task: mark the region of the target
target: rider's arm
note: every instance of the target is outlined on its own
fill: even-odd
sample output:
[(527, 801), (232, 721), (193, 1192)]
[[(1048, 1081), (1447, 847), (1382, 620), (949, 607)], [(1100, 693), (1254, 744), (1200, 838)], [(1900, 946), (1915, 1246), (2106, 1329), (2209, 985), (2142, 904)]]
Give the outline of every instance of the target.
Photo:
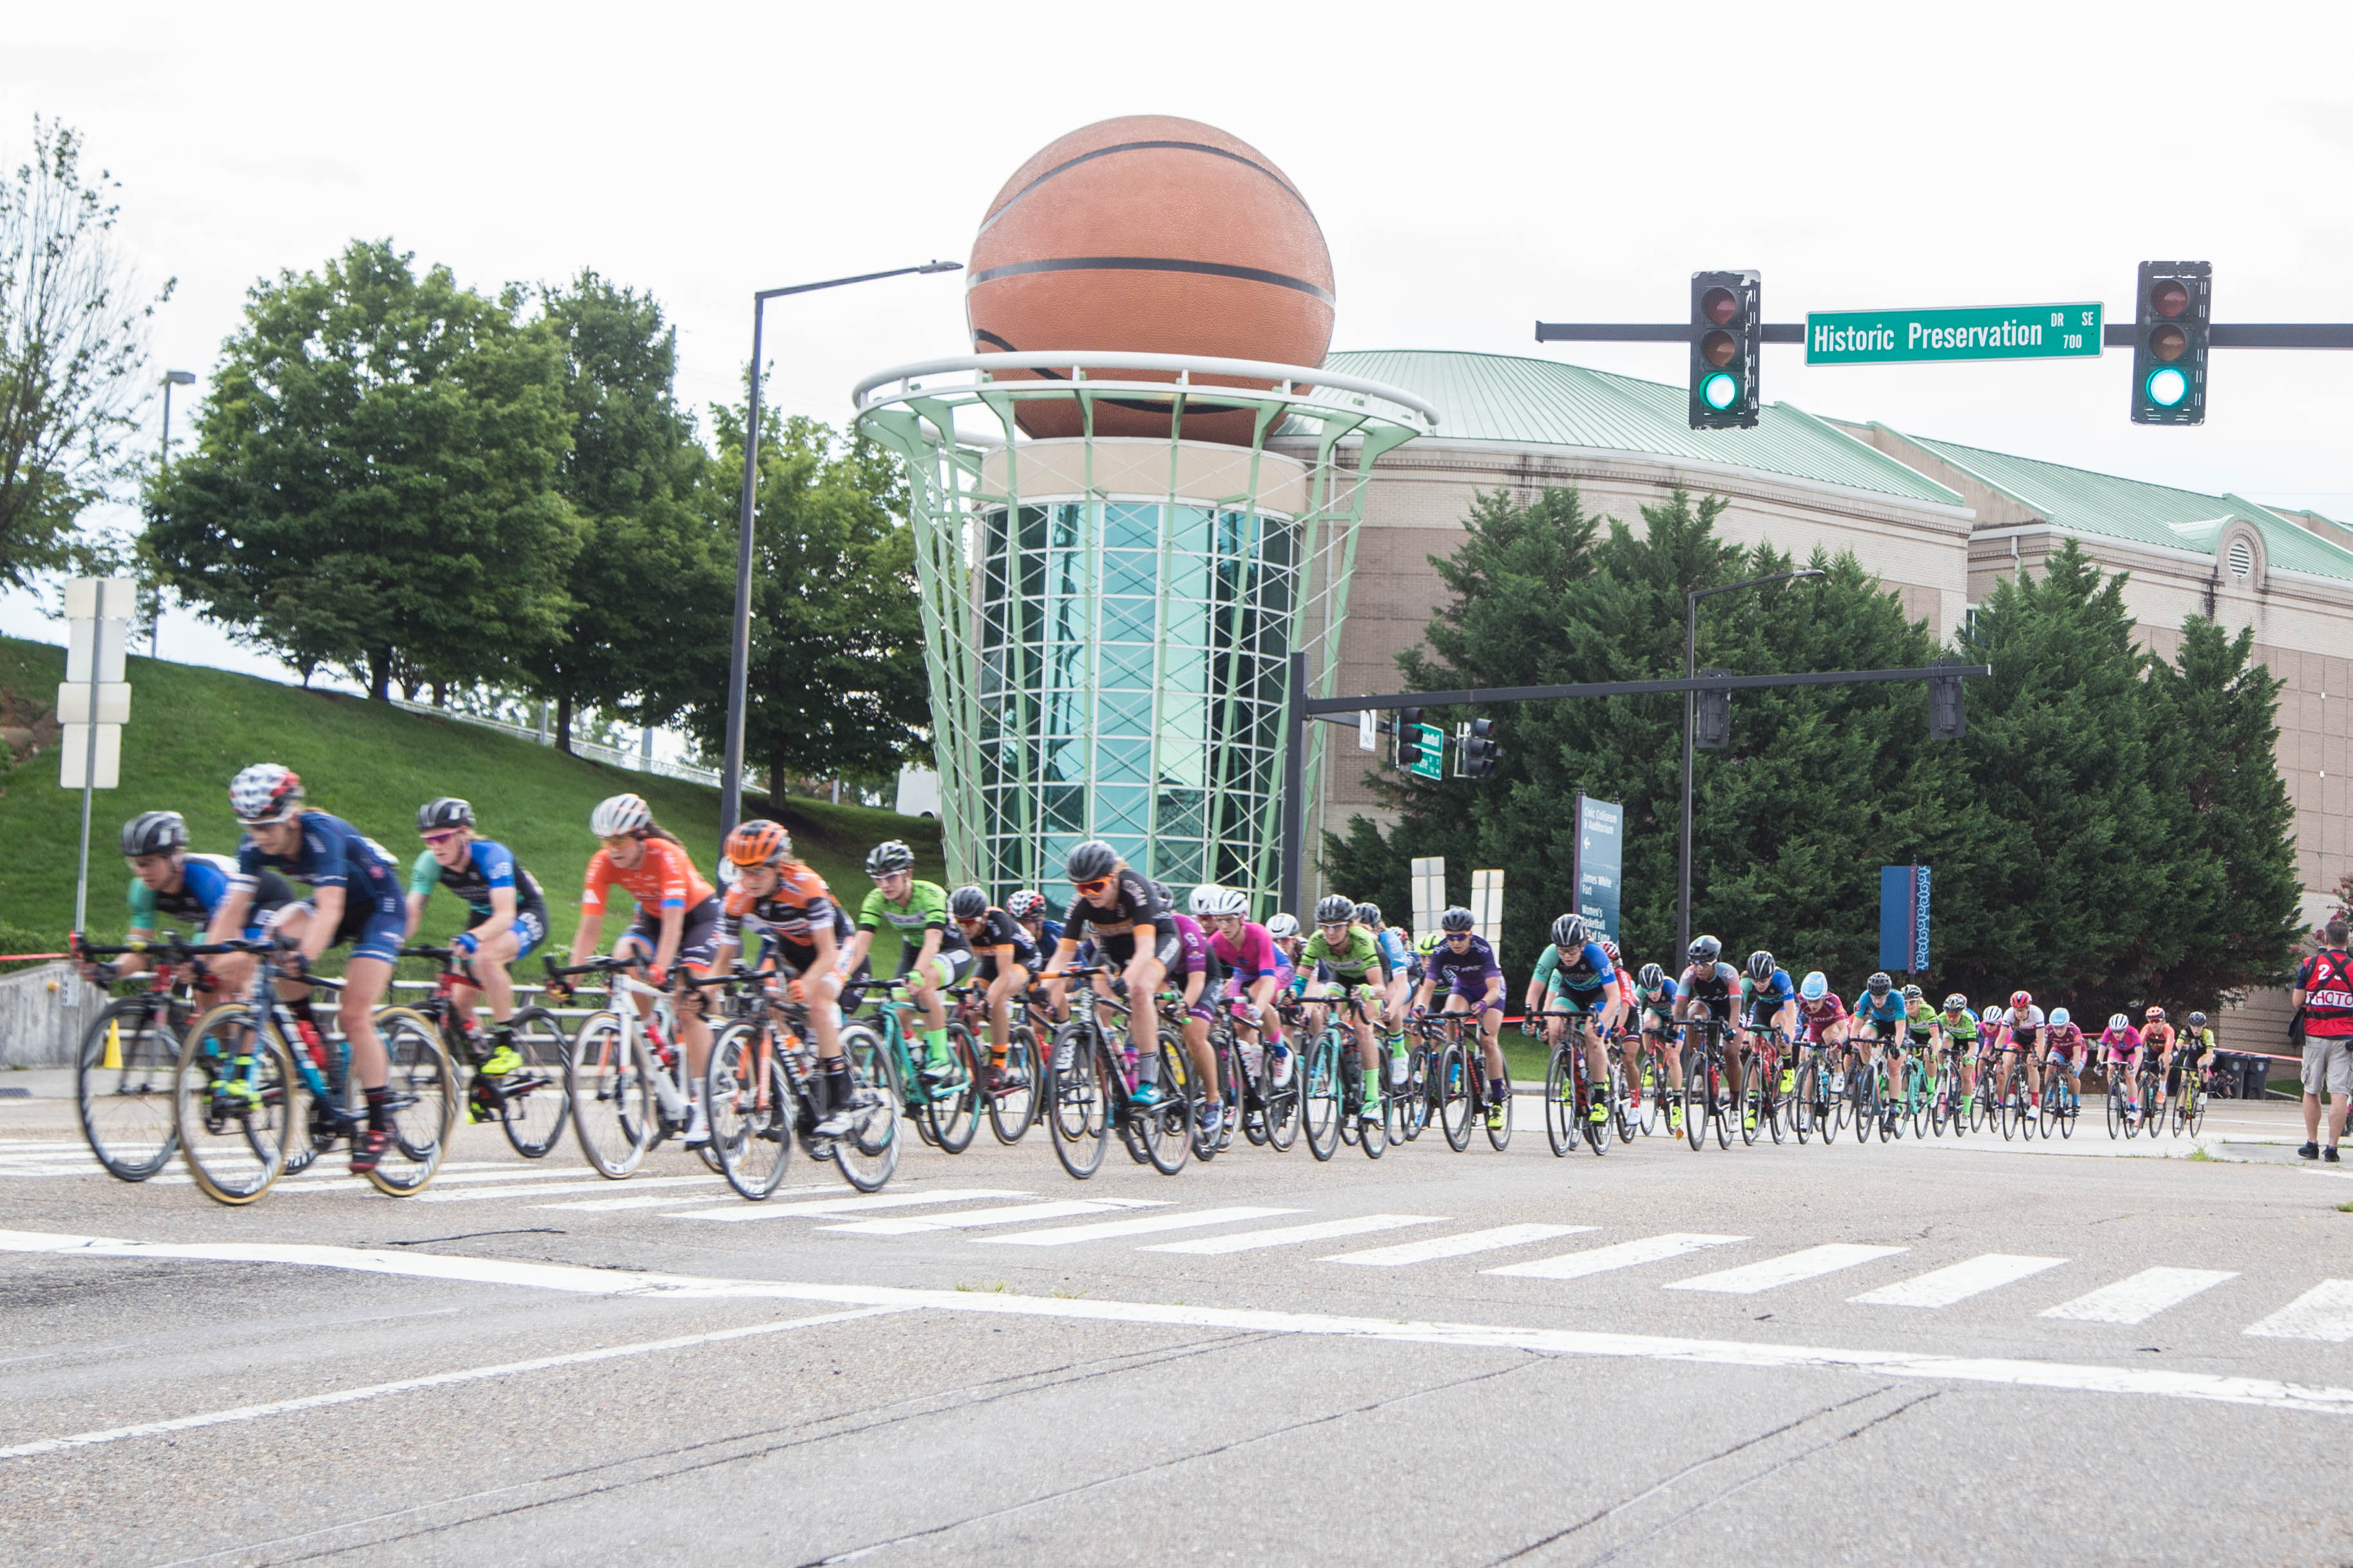
[(658, 940), (650, 967), (655, 972), (667, 975), (676, 957), (682, 941), (685, 910), (681, 904), (664, 907), (660, 913)]
[(581, 908), (581, 915), (569, 956), (570, 965), (578, 966), (596, 952), (600, 941), (607, 898), (611, 880), (609, 859), (600, 848), (592, 856), (586, 869)]
[(1060, 982), (1062, 972), (1077, 951), (1078, 942), (1066, 933), (1056, 942), (1055, 950), (1048, 961), (1041, 978), (1057, 983)]
[(315, 912), (305, 931), (299, 947), (306, 962), (315, 960), (333, 942), (340, 927), (348, 892), (344, 887), (329, 885), (314, 887), (311, 902)]

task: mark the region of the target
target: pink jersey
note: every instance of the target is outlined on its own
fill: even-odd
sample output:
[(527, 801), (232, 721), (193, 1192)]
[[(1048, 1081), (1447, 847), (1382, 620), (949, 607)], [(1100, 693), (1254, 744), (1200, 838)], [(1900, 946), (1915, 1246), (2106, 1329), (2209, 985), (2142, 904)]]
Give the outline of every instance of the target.
[(2050, 1026), (2048, 1044), (2052, 1051), (2072, 1055), (2083, 1048), (2085, 1037), (2082, 1029), (2072, 1023)]
[(1277, 969), (1278, 960), (1273, 942), (1263, 925), (1254, 921), (1244, 923), (1238, 944), (1220, 931), (1213, 930), (1208, 939), (1210, 949), (1237, 981), (1246, 984)]
[(2104, 1030), (2098, 1039), (2112, 1059), (2119, 1059), (2141, 1047), (2143, 1041), (2141, 1030), (2127, 1025), (2122, 1031), (2112, 1028)]

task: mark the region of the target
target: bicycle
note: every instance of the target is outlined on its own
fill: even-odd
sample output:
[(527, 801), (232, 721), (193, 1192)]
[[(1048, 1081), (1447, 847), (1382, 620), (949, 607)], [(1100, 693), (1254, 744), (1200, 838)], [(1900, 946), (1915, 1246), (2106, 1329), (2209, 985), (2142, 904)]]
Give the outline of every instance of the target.
[(791, 969), (781, 966), (776, 973), (779, 993), (771, 994), (762, 975), (738, 963), (723, 979), (723, 1016), (730, 1019), (715, 1033), (705, 1086), (712, 1146), (729, 1184), (746, 1200), (764, 1201), (780, 1186), (797, 1138), (810, 1160), (834, 1163), (845, 1181), (860, 1193), (877, 1192), (896, 1170), (896, 1137), (865, 1138), (866, 1128), (878, 1117), (889, 1118), (886, 1093), (860, 1077), (854, 1059), (849, 1076), (862, 1123), (843, 1140), (818, 1138), (814, 1131), (823, 1118), (818, 1061), (804, 1005), (790, 999)]
[[(565, 1084), (576, 1142), (590, 1167), (607, 1179), (621, 1180), (636, 1172), (651, 1148), (686, 1130), (691, 1117), (691, 1089), (673, 1020), (666, 1028), (662, 1012), (648, 1021), (624, 998), (641, 994), (666, 1007), (670, 994), (628, 973), (643, 961), (601, 957), (575, 966), (559, 966), (551, 955), (543, 955), (549, 994), (561, 999), (572, 995), (571, 976), (594, 973), (607, 977), (607, 1006), (585, 1018), (565, 1059)], [(697, 1152), (712, 1171), (722, 1170), (717, 1156), (707, 1144)]]
[(194, 1016), (194, 1001), (174, 980), (178, 972), (202, 956), (227, 951), (219, 947), (184, 944), (169, 931), (157, 940), (118, 946), (90, 946), (75, 932), (69, 937), (69, 952), (76, 963), (137, 952), (156, 956), (147, 986), (134, 995), (111, 999), (85, 1027), (77, 1058), (77, 1095), (79, 1121), (91, 1152), (109, 1173), (125, 1182), (141, 1183), (162, 1172), (178, 1149), (172, 1085), (182, 1047), (181, 1032)]
[(1949, 1126), (1957, 1139), (1964, 1134), (1968, 1110), (1964, 1102), (1964, 1079), (1965, 1047), (1962, 1042), (1950, 1040), (1937, 1053), (1936, 1063), (1928, 1092), (1931, 1124), (1936, 1136), (1942, 1137)]
[[(1189, 1100), (1166, 1087), (1181, 1081), (1183, 1047), (1164, 1028), (1155, 1038), (1163, 1092), (1151, 1106), (1135, 1106), (1136, 1053), (1124, 1041), (1115, 1055), (1100, 1015), (1108, 1008), (1122, 1025), (1132, 1016), (1127, 1008), (1086, 985), (1074, 995), (1071, 1019), (1055, 1030), (1046, 1092), (1048, 1124), (1058, 1158), (1073, 1179), (1089, 1179), (1100, 1167), (1112, 1128), (1117, 1127), (1132, 1157), (1169, 1176), (1181, 1170), (1190, 1152)], [(1113, 972), (1103, 966), (1072, 965), (1063, 974), (1079, 980)]]
[(2048, 1141), (2055, 1126), (2062, 1138), (2071, 1138), (2080, 1108), (2080, 1096), (2060, 1058), (2046, 1056), (2041, 1094), (2041, 1133)]
[(1353, 987), (1345, 997), (1326, 1000), (1324, 1024), (1303, 1061), (1302, 1115), (1310, 1151), (1319, 1162), (1330, 1160), (1342, 1140), (1360, 1146), (1368, 1158), (1380, 1159), (1387, 1143), (1388, 1087), (1388, 1047), (1385, 1041), (1378, 1046), (1374, 1094), (1378, 1105), (1376, 1116), (1363, 1119), (1356, 1110), (1364, 1101), (1364, 1071), (1354, 1030), (1344, 1021), (1343, 1013), (1363, 1018), (1364, 997)]
[(1831, 1054), (1838, 1047), (1812, 1041), (1799, 1041), (1794, 1045), (1795, 1081), (1788, 1098), (1790, 1124), (1801, 1145), (1807, 1144), (1817, 1131), (1827, 1144), (1835, 1132), (1831, 1092)]
[(850, 1048), (850, 1030), (860, 1034), (860, 1050), (871, 1050), (888, 1076), (876, 1079), (878, 1087), (886, 1087), (898, 1097), (900, 1120), (913, 1121), (920, 1138), (949, 1154), (960, 1154), (970, 1147), (980, 1122), (979, 1054), (972, 1033), (957, 1019), (951, 1017), (946, 1029), (952, 1066), (950, 1074), (937, 1082), (927, 1084), (900, 1014), (913, 1005), (906, 991), (894, 981), (874, 1004), (874, 1013), (847, 1022), (843, 1037), (845, 1052)]
[[(976, 1093), (985, 1107), (993, 1135), (1002, 1145), (1017, 1144), (1039, 1119), (1040, 1107), (1037, 1091), (1039, 1077), (1036, 1036), (1030, 1025), (1027, 995), (1015, 998), (1008, 1031), (1004, 1069), (992, 1088), (989, 1071), (978, 1074)], [(990, 1026), (985, 983), (951, 988), (955, 1003), (953, 1024), (975, 1043), (988, 1037)]]
[(2200, 1134), (2211, 1092), (2210, 1070), (2192, 1059), (2182, 1060), (2177, 1070), (2178, 1088), (2172, 1110), (2174, 1134), (2179, 1136), (2186, 1132), (2193, 1138)]
[(1284, 1047), (1281, 1054), (1293, 1062), (1288, 1081), (1278, 1085), (1274, 1079), (1277, 1047), (1269, 1037), (1272, 1028), (1263, 1026), (1258, 1048), (1259, 1067), (1251, 1068), (1250, 1055), (1229, 1020), (1221, 1020), (1219, 1040), (1221, 1083), (1225, 1089), (1228, 1121), (1239, 1119), (1244, 1136), (1252, 1143), (1284, 1152), (1294, 1145), (1300, 1130), (1302, 1109), (1296, 1054)]
[[(282, 973), (278, 942), (238, 939), (215, 945), (222, 952), (250, 952), (258, 959), (247, 1001), (216, 1005), (190, 1026), (174, 1073), (174, 1130), (192, 1176), (205, 1194), (228, 1205), (244, 1205), (259, 1198), (285, 1173), (304, 1169), (339, 1140), (356, 1141), (368, 1131), (368, 1115), (345, 1037), (325, 1037), (275, 990)], [(385, 1007), (374, 1016), (388, 1058), (387, 1091), (380, 1109), (391, 1138), (377, 1166), (364, 1173), (379, 1191), (400, 1197), (424, 1190), (440, 1169), (456, 1114), (453, 1069), (437, 1030), (421, 1016), (405, 1007)], [(301, 984), (338, 992), (342, 982), (305, 973)]]
[(1646, 1030), (1640, 1030), (1637, 1060), (1641, 1109), (1639, 1116), (1630, 1120), (1644, 1136), (1655, 1135), (1663, 1118), (1670, 1089), (1665, 1069), (1667, 1058), (1661, 1046), (1661, 1037)]
[(1556, 1157), (1565, 1157), (1582, 1137), (1597, 1157), (1607, 1153), (1613, 1130), (1605, 1106), (1598, 1121), (1592, 1115), (1597, 1104), (1586, 1056), (1587, 1014), (1564, 1010), (1546, 1010), (1536, 1015), (1539, 1019), (1565, 1019), (1560, 1038), (1553, 1044), (1548, 1060), (1545, 1093), (1546, 1130), (1549, 1147)]
[(433, 990), (416, 1010), (437, 1027), (459, 1076), (460, 1097), (473, 1122), (497, 1121), (514, 1152), (527, 1159), (543, 1159), (564, 1134), (571, 1114), (571, 1103), (564, 1089), (564, 1064), (572, 1044), (554, 1013), (534, 1004), (517, 1010), (509, 1023), (512, 1046), (523, 1065), (494, 1084), (480, 1073), (491, 1052), (467, 1009), (460, 1009), (454, 997), (457, 988), (474, 984), (470, 976), (456, 966), (453, 948), (418, 944), (401, 948), (400, 956), (430, 958), (440, 966)]
[(1922, 1140), (1929, 1135), (1931, 1075), (1927, 1058), (1934, 1049), (1933, 1037), (1912, 1036), (1905, 1054), (1903, 1079), (1897, 1096), (1898, 1115), (1910, 1122), (1912, 1137)]
[(1777, 1145), (1784, 1141), (1782, 1122), (1781, 1059), (1787, 1042), (1777, 1027), (1750, 1032), (1758, 1044), (1746, 1048), (1746, 1069), (1744, 1074), (1741, 1134), (1745, 1145), (1753, 1147), (1761, 1128)]

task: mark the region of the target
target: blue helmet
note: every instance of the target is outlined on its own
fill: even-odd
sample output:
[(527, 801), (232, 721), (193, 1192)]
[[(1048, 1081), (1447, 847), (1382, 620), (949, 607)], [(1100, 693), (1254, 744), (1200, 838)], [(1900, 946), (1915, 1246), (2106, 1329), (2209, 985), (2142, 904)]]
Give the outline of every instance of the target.
[(2071, 1015), (2068, 1009), (2063, 1007), (2052, 1010), (2048, 1022), (2054, 1027), (2066, 1027), (2071, 1022)]
[(1799, 987), (1799, 994), (1808, 1001), (1819, 1001), (1828, 993), (1828, 985), (1825, 974), (1818, 970), (1806, 974)]

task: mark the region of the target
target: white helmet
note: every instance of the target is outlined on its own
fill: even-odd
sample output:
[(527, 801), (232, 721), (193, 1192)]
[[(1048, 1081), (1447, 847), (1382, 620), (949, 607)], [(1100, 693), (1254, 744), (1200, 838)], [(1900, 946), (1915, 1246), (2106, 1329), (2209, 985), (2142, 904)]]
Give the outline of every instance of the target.
[(1287, 912), (1280, 912), (1270, 918), (1266, 927), (1271, 937), (1278, 939), (1287, 939), (1297, 935), (1300, 928), (1296, 917)]
[(290, 821), (301, 808), (305, 792), (298, 775), (279, 763), (260, 763), (248, 766), (235, 776), (228, 788), (233, 813), (243, 824), (257, 825)]
[(1189, 897), (1189, 912), (1198, 919), (1210, 914), (1213, 905), (1223, 889), (1216, 884), (1205, 884), (1195, 887)]
[(621, 794), (604, 800), (593, 810), (590, 824), (592, 834), (599, 837), (617, 837), (636, 832), (648, 826), (652, 820), (649, 808), (641, 797), (634, 794)]
[[(1240, 917), (1247, 915), (1248, 897), (1241, 890), (1219, 887), (1196, 889), (1196, 915), (1209, 918), (1230, 916)], [(1204, 900), (1203, 894), (1210, 895)]]

